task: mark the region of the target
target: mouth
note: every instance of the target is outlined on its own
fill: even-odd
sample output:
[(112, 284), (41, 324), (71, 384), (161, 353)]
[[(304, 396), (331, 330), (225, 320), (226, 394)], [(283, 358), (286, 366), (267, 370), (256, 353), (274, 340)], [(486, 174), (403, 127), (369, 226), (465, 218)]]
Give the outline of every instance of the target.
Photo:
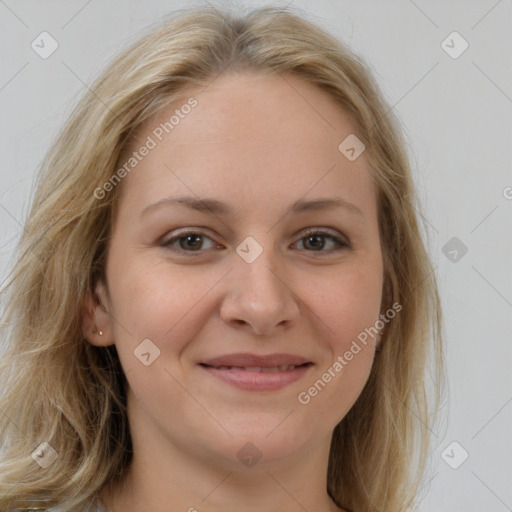
[(315, 364), (311, 362), (296, 364), (282, 364), (270, 366), (268, 364), (262, 365), (229, 365), (225, 364), (221, 365), (214, 364), (200, 363), (199, 366), (214, 378), (242, 390), (249, 391), (275, 391), (283, 388), (301, 379)]
[(302, 367), (314, 364), (310, 362), (299, 365), (282, 365), (271, 367), (261, 367), (255, 366), (251, 367), (235, 366), (218, 366), (208, 365), (204, 363), (199, 364), (204, 367), (209, 368), (220, 370), (237, 370), (250, 372), (257, 373), (269, 373), (286, 372), (295, 370)]

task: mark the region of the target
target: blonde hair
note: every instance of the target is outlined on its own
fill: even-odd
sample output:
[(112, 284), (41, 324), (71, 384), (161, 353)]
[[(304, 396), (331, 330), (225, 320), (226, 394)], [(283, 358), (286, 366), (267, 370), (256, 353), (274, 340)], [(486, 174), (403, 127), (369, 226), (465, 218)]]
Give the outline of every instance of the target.
[[(117, 169), (119, 157), (137, 127), (164, 106), (182, 97), (188, 86), (206, 85), (224, 71), (250, 70), (299, 76), (330, 94), (351, 117), (364, 144), (377, 188), (378, 216), (384, 263), (383, 311), (398, 302), (403, 308), (385, 328), (381, 351), (376, 354), (370, 377), (354, 406), (334, 430), (328, 468), (328, 493), (338, 505), (360, 512), (400, 512), (412, 507), (428, 458), (429, 428), (442, 398), (444, 370), (441, 337), (441, 312), (434, 273), (424, 244), (415, 209), (418, 208), (403, 137), (397, 121), (364, 63), (339, 41), (291, 10), (272, 7), (257, 9), (242, 17), (207, 7), (179, 11), (123, 52), (85, 93), (43, 163), (35, 195), (16, 253), (16, 262), (2, 296), (5, 302), (4, 335), (8, 345), (1, 360), (0, 437), (2, 441), (0, 468), (0, 510), (31, 506), (50, 507), (60, 504), (58, 510), (82, 510), (107, 482), (122, 474), (131, 461), (131, 444), (126, 411), (125, 378), (114, 346), (104, 348), (92, 346), (81, 333), (81, 317), (85, 294), (93, 293), (95, 282), (105, 277), (105, 259), (120, 186), (98, 200), (93, 192), (107, 182)], [(45, 441), (59, 454), (55, 462), (43, 470), (30, 455)]]

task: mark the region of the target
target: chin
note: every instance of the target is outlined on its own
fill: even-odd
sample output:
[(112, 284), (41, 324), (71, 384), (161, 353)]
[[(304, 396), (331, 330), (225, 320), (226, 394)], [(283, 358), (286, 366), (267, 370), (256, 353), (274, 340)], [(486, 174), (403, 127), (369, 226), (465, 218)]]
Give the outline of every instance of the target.
[[(299, 431), (295, 428), (291, 429), (289, 424), (285, 427), (278, 424), (286, 417), (285, 413), (282, 417), (272, 423), (261, 423), (257, 425), (249, 425), (241, 420), (237, 428), (231, 424), (227, 429), (232, 436), (224, 432), (219, 436), (209, 436), (204, 440), (205, 448), (211, 455), (211, 459), (214, 464), (223, 466), (230, 471), (268, 471), (280, 466), (287, 459), (304, 452), (309, 439), (314, 445), (314, 433), (309, 433), (303, 429)], [(323, 436), (319, 435), (318, 443)]]

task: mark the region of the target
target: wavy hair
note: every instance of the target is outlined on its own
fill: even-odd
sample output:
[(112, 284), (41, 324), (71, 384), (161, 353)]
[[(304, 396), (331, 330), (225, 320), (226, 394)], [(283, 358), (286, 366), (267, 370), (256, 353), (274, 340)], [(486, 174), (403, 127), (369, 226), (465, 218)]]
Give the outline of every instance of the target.
[[(221, 73), (244, 70), (294, 75), (316, 85), (335, 99), (352, 120), (363, 143), (377, 189), (378, 217), (384, 264), (383, 311), (396, 302), (403, 306), (399, 314), (387, 325), (368, 380), (357, 401), (334, 430), (328, 465), (328, 493), (338, 505), (360, 512), (396, 512), (408, 510), (414, 503), (428, 460), (430, 427), (443, 397), (444, 370), (440, 303), (435, 276), (416, 211), (419, 207), (402, 130), (364, 61), (338, 40), (291, 8), (264, 7), (242, 15), (209, 7), (196, 7), (177, 11), (147, 32), (111, 63), (85, 92), (43, 161), (32, 202), (2, 296), (4, 353), (0, 361), (0, 510), (37, 506), (62, 511), (82, 511), (107, 482), (122, 474), (131, 462), (131, 441), (126, 412), (126, 382), (115, 347), (94, 347), (81, 333), (81, 318), (84, 299), (105, 275), (105, 262), (120, 186), (98, 199), (94, 191), (113, 177), (121, 154), (139, 125), (168, 104), (182, 97), (189, 86), (206, 86)], [(43, 470), (32, 455), (44, 441), (58, 454), (56, 460)]]

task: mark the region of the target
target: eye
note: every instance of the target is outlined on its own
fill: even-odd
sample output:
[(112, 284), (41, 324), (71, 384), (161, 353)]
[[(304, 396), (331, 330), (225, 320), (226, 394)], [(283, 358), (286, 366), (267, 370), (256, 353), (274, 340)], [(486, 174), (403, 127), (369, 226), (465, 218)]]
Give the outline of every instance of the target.
[[(350, 247), (348, 243), (342, 238), (336, 234), (328, 231), (311, 228), (299, 241), (308, 252), (317, 252), (330, 253), (342, 250)], [(331, 244), (331, 248), (324, 249)]]
[[(192, 230), (188, 229), (180, 232), (169, 238), (163, 240), (160, 244), (163, 247), (178, 253), (189, 253), (188, 255), (193, 256), (196, 252), (198, 256), (204, 249), (222, 248), (211, 239), (199, 230)], [(335, 232), (334, 233), (316, 228), (310, 228), (300, 240), (295, 244), (302, 243), (303, 248), (308, 252), (318, 252), (328, 254), (346, 249), (350, 247), (349, 243)], [(210, 242), (209, 247), (205, 245), (205, 240)]]
[(205, 249), (204, 244), (204, 240), (210, 240), (211, 244), (210, 248), (218, 246), (208, 237), (199, 231), (194, 231), (191, 230), (187, 231), (183, 231), (174, 236), (163, 241), (160, 245), (176, 252), (199, 252), (203, 249)]

